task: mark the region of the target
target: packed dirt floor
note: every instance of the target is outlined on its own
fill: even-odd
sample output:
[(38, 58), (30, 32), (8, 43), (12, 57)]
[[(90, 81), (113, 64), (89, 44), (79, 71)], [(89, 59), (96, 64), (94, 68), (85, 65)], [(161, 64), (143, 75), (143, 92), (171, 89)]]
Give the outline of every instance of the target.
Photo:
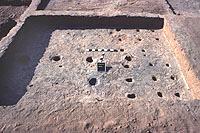
[[(65, 132), (69, 133), (82, 132), (130, 133), (135, 132), (147, 133), (174, 132), (198, 133), (200, 129), (200, 2), (197, 0), (188, 1), (184, 0), (83, 0), (33, 0), (32, 2), (28, 1), (20, 1), (19, 3), (7, 2), (0, 3), (0, 21), (2, 24), (11, 19), (14, 20), (14, 24), (5, 25), (0, 28), (2, 34), (0, 44), (0, 132)], [(104, 71), (97, 71), (97, 64), (104, 61), (106, 64)]]

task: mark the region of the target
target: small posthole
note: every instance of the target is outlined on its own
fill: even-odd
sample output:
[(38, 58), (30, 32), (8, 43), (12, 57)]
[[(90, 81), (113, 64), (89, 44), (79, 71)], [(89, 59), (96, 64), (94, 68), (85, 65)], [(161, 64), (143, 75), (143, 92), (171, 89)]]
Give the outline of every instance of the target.
[(86, 60), (87, 62), (92, 63), (93, 61), (92, 57), (87, 57)]
[(138, 32), (140, 32), (140, 30), (138, 29), (135, 30)]
[(174, 94), (176, 97), (180, 97), (180, 93), (176, 93)]
[(158, 41), (160, 39), (158, 38), (154, 38)]
[(95, 78), (91, 78), (90, 80), (89, 78), (89, 83), (91, 86), (95, 86), (97, 82), (97, 79)]
[(124, 68), (129, 68), (129, 65), (124, 65), (123, 64)]
[(120, 49), (120, 52), (124, 52), (124, 49)]
[(170, 64), (168, 63), (165, 64), (167, 65), (165, 66), (170, 67)]
[(131, 78), (127, 78), (126, 81), (129, 82), (133, 82), (133, 79)]
[(146, 50), (144, 49), (142, 49), (142, 52), (146, 52)]
[(136, 98), (136, 95), (133, 93), (129, 94), (127, 94), (127, 98), (133, 99)]
[(163, 97), (162, 93), (161, 92), (157, 92), (157, 94), (159, 97)]
[(155, 81), (157, 81), (157, 78), (154, 76), (152, 76), (152, 80)]
[(125, 60), (130, 61), (132, 60), (131, 57), (132, 56), (127, 56), (126, 55)]
[(175, 76), (173, 75), (169, 77), (173, 80), (175, 80)]
[(151, 63), (149, 63), (149, 66), (155, 66)]
[(60, 60), (62, 58), (58, 55), (54, 56), (53, 55), (50, 59), (50, 60), (55, 61), (56, 61), (56, 62)]

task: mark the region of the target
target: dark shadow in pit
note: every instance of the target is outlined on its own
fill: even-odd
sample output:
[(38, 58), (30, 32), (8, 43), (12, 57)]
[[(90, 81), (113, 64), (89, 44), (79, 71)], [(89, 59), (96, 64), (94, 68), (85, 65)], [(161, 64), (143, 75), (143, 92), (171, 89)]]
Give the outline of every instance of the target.
[(30, 18), (35, 21), (39, 21), (43, 23), (48, 22), (46, 23), (51, 23), (52, 26), (60, 28), (74, 29), (84, 30), (85, 29), (150, 29), (162, 29), (164, 25), (164, 20), (163, 18), (155, 17), (130, 17), (124, 16), (106, 17), (102, 17), (96, 16), (92, 17), (86, 16), (42, 16), (38, 17), (37, 16)]
[(38, 5), (37, 10), (44, 10), (47, 6), (50, 1), (51, 0), (42, 0), (40, 4)]
[(31, 0), (0, 0), (0, 6), (29, 6), (31, 2)]
[(16, 21), (12, 19), (8, 19), (6, 22), (0, 25), (0, 40), (8, 34), (11, 29), (15, 26), (16, 26), (17, 22)]
[(30, 19), (28, 19), (20, 30), (15, 37), (13, 41), (9, 46), (5, 53), (4, 54), (0, 59), (0, 106), (4, 106), (15, 105), (22, 97), (26, 92), (27, 90), (26, 88), (31, 80), (34, 74), (35, 69), (38, 64), (39, 60), (42, 58), (43, 54), (45, 51), (45, 49), (48, 45), (50, 37), (51, 37), (52, 29), (44, 24), (40, 24), (40, 22), (34, 22), (32, 23)]
[[(164, 20), (163, 18), (157, 18), (135, 17), (118, 16), (116, 17), (99, 17), (67, 16), (33, 16), (28, 18), (23, 26), (20, 30), (15, 37), (13, 41), (9, 46), (5, 53), (0, 59), (0, 106), (6, 106), (15, 105), (23, 96), (27, 92), (27, 87), (32, 79), (36, 68), (45, 51), (48, 46), (49, 42), (52, 32), (59, 28), (60, 30), (73, 29), (81, 30), (88, 29), (154, 29), (154, 30), (163, 28)], [(35, 86), (31, 85), (33, 87)]]

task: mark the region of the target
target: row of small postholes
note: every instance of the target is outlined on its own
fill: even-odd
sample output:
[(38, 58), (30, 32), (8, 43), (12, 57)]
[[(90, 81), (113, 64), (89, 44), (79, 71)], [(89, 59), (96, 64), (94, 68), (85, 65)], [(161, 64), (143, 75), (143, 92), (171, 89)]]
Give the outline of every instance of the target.
[[(127, 96), (127, 98), (131, 99), (135, 99), (136, 98), (136, 94), (133, 93), (125, 95)], [(157, 96), (161, 98), (163, 97), (163, 94), (161, 92), (157, 92)], [(179, 99), (180, 97), (180, 93), (176, 92), (175, 94), (174, 92), (174, 96), (178, 97)]]

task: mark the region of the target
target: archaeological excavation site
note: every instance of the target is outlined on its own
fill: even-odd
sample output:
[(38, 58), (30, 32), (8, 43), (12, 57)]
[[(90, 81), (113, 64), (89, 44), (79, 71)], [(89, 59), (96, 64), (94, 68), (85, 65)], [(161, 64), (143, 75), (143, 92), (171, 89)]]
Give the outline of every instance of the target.
[(83, 133), (198, 133), (200, 129), (200, 0), (156, 0), (0, 0), (0, 132), (5, 133), (16, 132), (23, 133), (32, 132), (37, 133), (50, 132)]

